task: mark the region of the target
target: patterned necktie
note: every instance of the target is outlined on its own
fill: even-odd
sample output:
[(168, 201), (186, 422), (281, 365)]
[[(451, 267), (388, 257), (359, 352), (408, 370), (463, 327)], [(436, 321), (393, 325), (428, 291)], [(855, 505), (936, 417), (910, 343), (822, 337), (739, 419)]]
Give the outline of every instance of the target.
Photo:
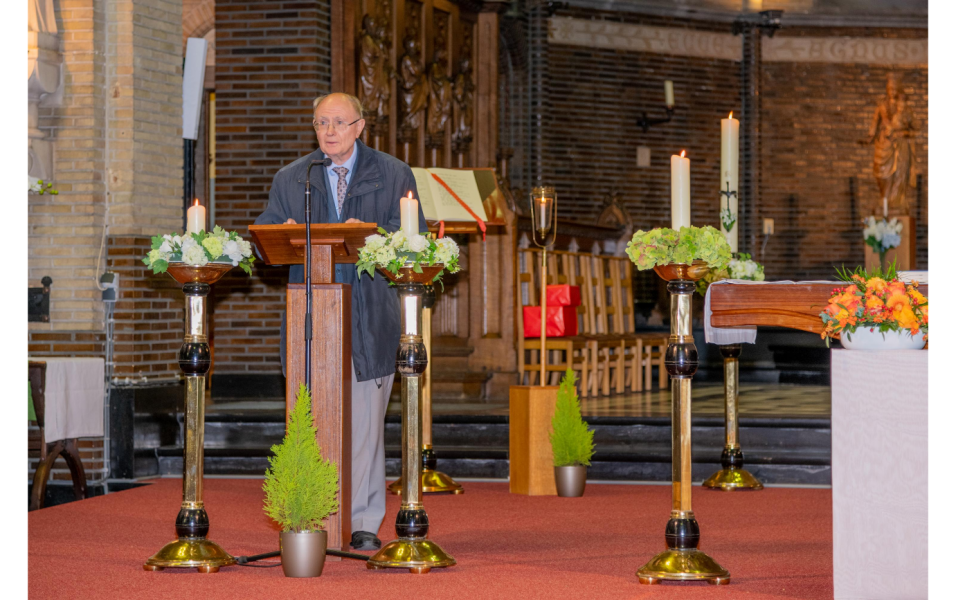
[(345, 167), (334, 167), (332, 170), (338, 175), (337, 192), (337, 210), (340, 217), (341, 215), (343, 206), (347, 187), (346, 176), (349, 170)]

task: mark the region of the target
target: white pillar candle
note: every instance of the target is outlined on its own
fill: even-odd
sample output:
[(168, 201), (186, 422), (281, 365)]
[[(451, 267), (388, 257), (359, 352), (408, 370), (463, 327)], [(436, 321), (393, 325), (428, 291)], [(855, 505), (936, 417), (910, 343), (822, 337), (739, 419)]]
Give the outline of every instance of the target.
[(206, 212), (205, 207), (199, 205), (198, 199), (196, 199), (194, 205), (187, 210), (187, 227), (186, 232), (187, 234), (198, 233), (205, 230)]
[(671, 228), (677, 231), (683, 226), (690, 226), (690, 160), (684, 156), (686, 151), (682, 151), (680, 155), (671, 155)]
[(674, 91), (673, 82), (670, 80), (665, 80), (664, 84), (665, 96), (665, 105), (668, 107), (672, 107), (675, 105), (674, 98)]
[(409, 191), (408, 196), (401, 198), (400, 202), (401, 220), (401, 228), (407, 237), (419, 234), (418, 224), (419, 226), (418, 213), (418, 201), (412, 197), (412, 192)]
[[(739, 223), (738, 204), (739, 124), (739, 120), (732, 118), (732, 111), (727, 119), (721, 119), (721, 165), (720, 194), (721, 230), (730, 245), (732, 252), (738, 252), (738, 227)], [(729, 231), (724, 227), (724, 216), (728, 208), (734, 219), (733, 225)]]

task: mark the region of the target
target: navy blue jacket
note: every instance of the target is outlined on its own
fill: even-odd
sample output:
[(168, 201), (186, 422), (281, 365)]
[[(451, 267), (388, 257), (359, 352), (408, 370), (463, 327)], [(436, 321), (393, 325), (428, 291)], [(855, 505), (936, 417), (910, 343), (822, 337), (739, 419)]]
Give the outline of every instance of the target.
[[(311, 173), (313, 223), (339, 223), (353, 217), (365, 223), (376, 223), (387, 231), (397, 231), (401, 225), (399, 199), (411, 191), (417, 199), (418, 193), (414, 177), (409, 166), (395, 157), (375, 150), (356, 140), (358, 155), (346, 194), (341, 217), (335, 214), (324, 168), (314, 167)], [(352, 321), (352, 356), (356, 379), (360, 381), (382, 378), (394, 373), (396, 356), (400, 335), (400, 307), (396, 291), (379, 272), (372, 280), (367, 274), (359, 278), (353, 265), (338, 265), (336, 281), (351, 285)], [(326, 158), (320, 149), (281, 168), (275, 176), (271, 187), (268, 208), (256, 219), (255, 224), (281, 224), (291, 217), (298, 223), (304, 223), (304, 197), (307, 165), (312, 161)], [(304, 265), (291, 265), (289, 283), (304, 283)], [(428, 227), (419, 205), (419, 231), (425, 233)]]

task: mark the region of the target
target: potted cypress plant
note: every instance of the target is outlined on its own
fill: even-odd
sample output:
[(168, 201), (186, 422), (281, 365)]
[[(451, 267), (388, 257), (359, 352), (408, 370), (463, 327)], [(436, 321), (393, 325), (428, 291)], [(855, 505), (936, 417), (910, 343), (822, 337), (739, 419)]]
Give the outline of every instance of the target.
[(586, 482), (587, 468), (594, 453), (593, 434), (581, 417), (581, 410), (575, 384), (575, 376), (570, 367), (560, 382), (552, 425), (553, 430), (549, 437), (552, 446), (556, 485), (558, 496), (565, 497), (579, 497), (583, 495)]
[(264, 511), (281, 526), (280, 543), (282, 569), (287, 577), (316, 577), (321, 575), (324, 566), (327, 544), (327, 531), (323, 530), (325, 518), (338, 511), (338, 476), (336, 464), (322, 459), (316, 439), (316, 431), (311, 412), (311, 396), (306, 386), (300, 385), (287, 427), (287, 431), (282, 443), (271, 448), (274, 456), (269, 459), (270, 467), (267, 471), (263, 488), (265, 493)]

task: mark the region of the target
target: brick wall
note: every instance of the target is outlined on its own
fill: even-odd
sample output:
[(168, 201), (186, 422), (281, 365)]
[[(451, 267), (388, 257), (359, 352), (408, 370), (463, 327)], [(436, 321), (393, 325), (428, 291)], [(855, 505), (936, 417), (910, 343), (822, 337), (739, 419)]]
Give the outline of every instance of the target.
[(98, 0), (61, 0), (57, 12), (65, 74), (62, 105), (41, 110), (40, 125), (54, 141), (54, 181), (60, 195), (29, 195), (29, 281), (34, 286), (45, 275), (53, 277), (50, 323), (30, 323), (30, 331), (99, 331), (103, 329), (103, 308), (95, 281), (103, 266), (96, 263), (100, 256), (104, 223), (108, 217), (111, 234), (144, 234), (181, 228), (182, 143), (181, 138), (181, 0), (127, 0), (121, 3)]
[[(318, 147), (310, 124), (312, 98), (330, 91), (330, 4), (328, 0), (279, 1), (251, 3), (244, 0), (217, 0), (216, 5), (216, 127), (217, 137), (216, 180), (217, 224), (246, 235), (248, 227), (266, 207), (272, 178), (281, 167)], [(279, 373), (279, 329), (281, 312), (284, 308), (287, 268), (267, 268), (260, 263), (250, 278), (236, 269), (215, 286), (213, 303), (215, 368), (216, 373)]]
[[(739, 60), (724, 60), (548, 43), (547, 48), (547, 105), (544, 169), (557, 188), (560, 217), (581, 222), (593, 221), (601, 211), (604, 196), (617, 191), (639, 229), (670, 225), (670, 155), (686, 149), (691, 160), (692, 211), (694, 224), (718, 226), (719, 119), (741, 108), (741, 70)], [(757, 236), (750, 240), (741, 239), (741, 247), (766, 264), (769, 279), (831, 277), (834, 265), (863, 263), (860, 220), (878, 205), (876, 182), (872, 174), (872, 148), (855, 143), (866, 136), (875, 106), (883, 94), (887, 71), (903, 72), (903, 84), (921, 132), (916, 139), (916, 167), (923, 176), (923, 195), (917, 208), (917, 268), (927, 267), (927, 67), (892, 67), (863, 64), (764, 62), (762, 69), (761, 185), (752, 215)], [(681, 30), (729, 33), (728, 24), (570, 8), (557, 11), (557, 16), (605, 20)], [(502, 140), (515, 139), (514, 179), (523, 189), (531, 185), (527, 176), (537, 168), (527, 163), (527, 99), (509, 108), (521, 115), (502, 119)], [(780, 30), (776, 36), (925, 38), (926, 30), (879, 28), (804, 28)], [(645, 135), (635, 123), (643, 110), (651, 117), (663, 117), (663, 80), (674, 80), (677, 109), (671, 123), (652, 126)], [(636, 147), (645, 145), (651, 149), (651, 167), (636, 167)], [(775, 218), (775, 235), (770, 237), (763, 253), (762, 218)], [(528, 76), (522, 60), (512, 60), (519, 69), (512, 77), (517, 92)], [(502, 27), (505, 34), (519, 39), (527, 33), (525, 22)], [(851, 210), (848, 188), (853, 176), (857, 203)], [(528, 40), (514, 39), (508, 45), (523, 51)]]
[(102, 330), (102, 308), (95, 285), (95, 266), (101, 239), (107, 191), (105, 178), (106, 116), (106, 77), (105, 44), (107, 21), (103, 2), (91, 0), (61, 0), (57, 17), (65, 75), (62, 106), (40, 109), (39, 125), (54, 142), (54, 182), (59, 195), (28, 195), (28, 249), (30, 286), (38, 286), (41, 278), (48, 275), (53, 279), (49, 323), (29, 323), (29, 332), (48, 331)]
[(179, 284), (167, 274), (155, 275), (140, 261), (150, 250), (150, 238), (146, 236), (110, 236), (107, 251), (109, 269), (119, 274), (121, 289), (114, 310), (114, 378), (138, 378), (145, 376), (148, 380), (159, 381), (177, 380), (182, 375), (178, 363), (178, 352), (184, 337), (184, 298)]
[[(149, 246), (148, 234), (181, 228), (182, 151), (181, 130), (182, 38), (182, 0), (59, 0), (55, 6), (64, 67), (63, 102), (58, 106), (41, 109), (39, 124), (54, 142), (54, 181), (59, 195), (29, 195), (28, 252), (30, 285), (36, 286), (45, 275), (53, 277), (50, 323), (29, 323), (29, 353), (36, 355), (105, 355), (104, 309), (95, 281), (102, 270), (111, 267), (121, 273), (121, 290), (116, 312), (116, 376), (142, 375), (161, 380), (179, 376), (175, 351), (182, 338), (182, 296), (159, 277), (149, 276), (138, 262)], [(80, 440), (83, 463), (90, 471), (102, 468), (102, 439)], [(53, 480), (70, 479), (62, 459), (54, 465)], [(108, 220), (110, 235), (102, 251), (104, 227)], [(89, 480), (100, 480), (103, 475), (90, 473)], [(29, 471), (36, 463), (31, 457)]]
[[(612, 192), (620, 193), (625, 207), (631, 214), (636, 228), (670, 226), (670, 156), (686, 149), (691, 161), (692, 214), (694, 223), (717, 226), (720, 150), (720, 119), (740, 106), (738, 81), (739, 68), (736, 62), (555, 45), (550, 46), (551, 105), (554, 113), (546, 138), (548, 161), (554, 174), (560, 217), (586, 222), (595, 220), (601, 210), (603, 197)], [(650, 118), (663, 117), (664, 80), (674, 80), (676, 109), (671, 123), (651, 126), (646, 134), (635, 123), (644, 110)], [(637, 146), (651, 148), (651, 167), (636, 167)]]
[[(902, 74), (902, 86), (916, 121), (914, 168), (923, 175), (923, 193), (917, 205), (916, 190), (909, 188), (913, 216), (917, 216), (917, 269), (928, 269), (928, 210), (926, 189), (928, 182), (928, 69), (924, 67), (889, 67), (881, 65), (809, 63), (764, 63), (762, 111), (762, 192), (755, 216), (758, 245), (764, 242), (760, 230), (763, 218), (775, 219), (775, 235), (769, 237), (762, 258), (769, 278), (831, 278), (837, 265), (862, 265), (864, 258), (861, 220), (870, 214), (881, 214), (882, 202), (872, 170), (873, 146), (857, 143), (867, 137), (874, 110), (885, 91), (887, 72)], [(782, 30), (778, 36), (852, 35), (858, 37), (925, 37), (925, 30), (803, 30)], [(855, 199), (851, 201), (850, 178), (853, 182)]]

